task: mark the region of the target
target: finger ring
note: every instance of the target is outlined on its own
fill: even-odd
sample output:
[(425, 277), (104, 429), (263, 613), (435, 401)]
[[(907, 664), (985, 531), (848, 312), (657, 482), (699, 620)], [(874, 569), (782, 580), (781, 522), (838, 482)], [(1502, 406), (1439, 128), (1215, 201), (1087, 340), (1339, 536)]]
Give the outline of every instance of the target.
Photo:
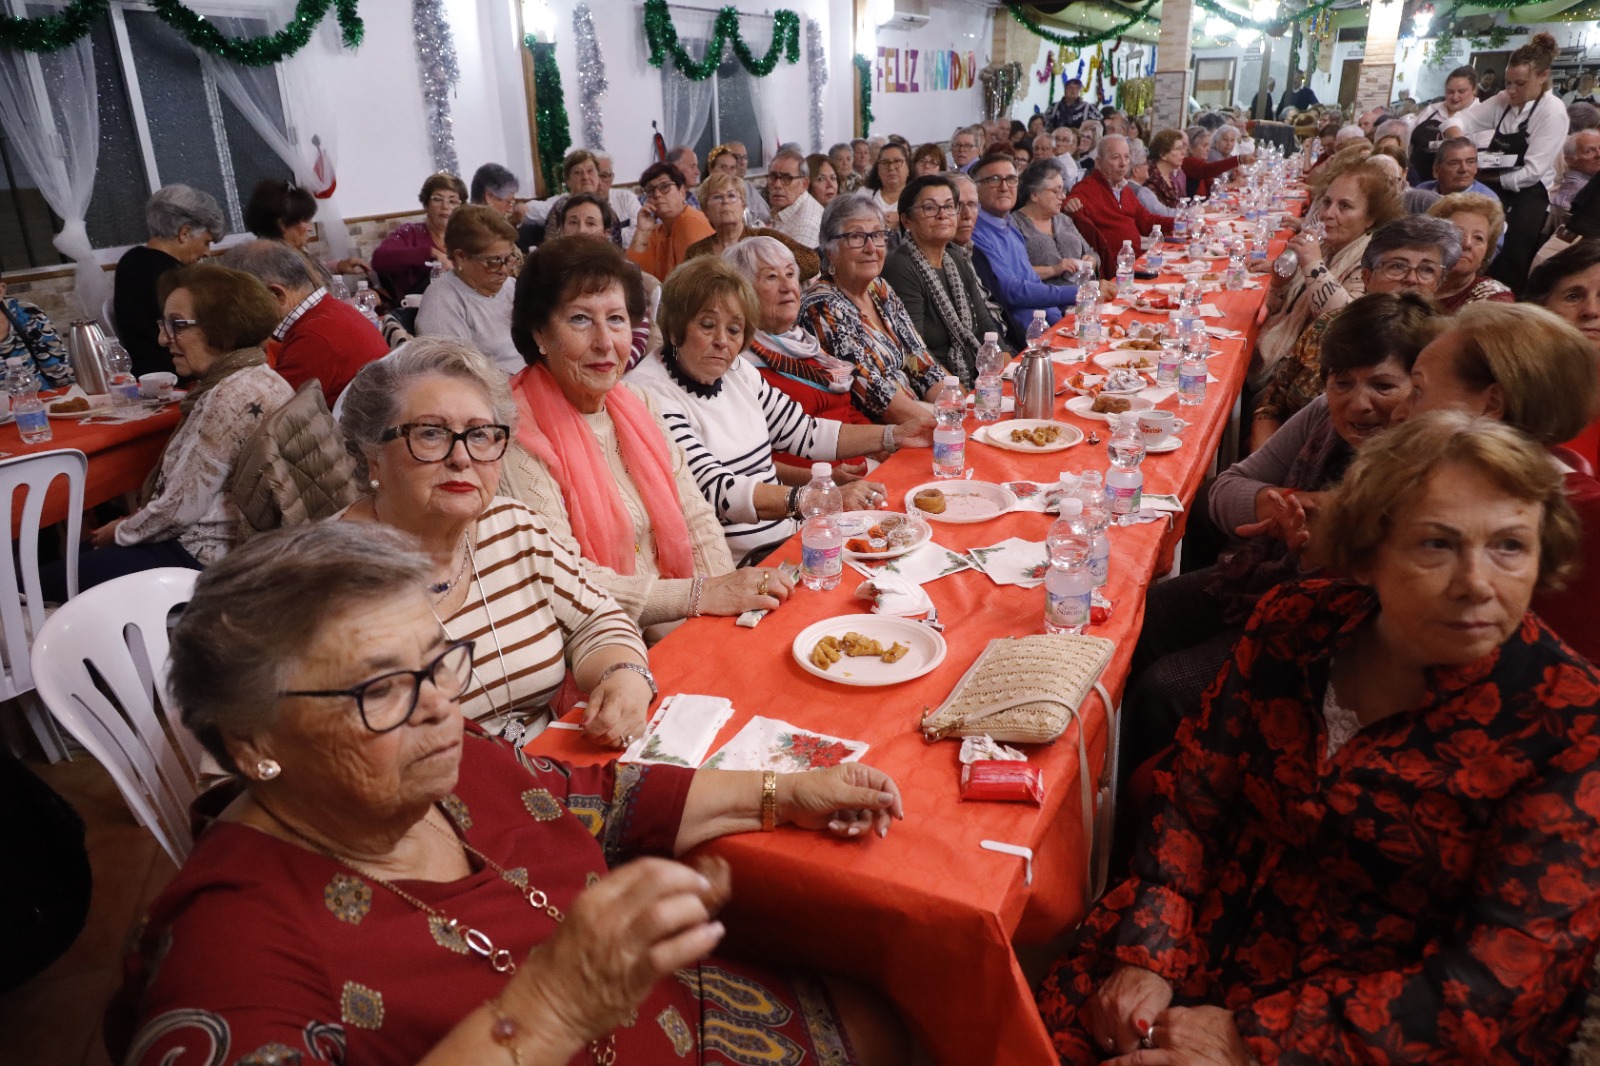
[(1154, 1049), (1156, 1045), (1154, 1038), (1154, 1027), (1153, 1025), (1145, 1030), (1140, 1039), (1141, 1047)]
[(623, 737), (621, 741), (621, 746), (626, 747), (632, 744), (635, 739), (634, 735), (628, 734)]
[(1108, 1036), (1103, 1039), (1104, 1045), (1108, 1051), (1114, 1051), (1116, 1046), (1116, 1042), (1114, 1037)]
[(759, 581), (756, 590), (758, 596), (764, 596), (767, 594), (770, 580), (770, 572), (766, 571), (761, 571)]

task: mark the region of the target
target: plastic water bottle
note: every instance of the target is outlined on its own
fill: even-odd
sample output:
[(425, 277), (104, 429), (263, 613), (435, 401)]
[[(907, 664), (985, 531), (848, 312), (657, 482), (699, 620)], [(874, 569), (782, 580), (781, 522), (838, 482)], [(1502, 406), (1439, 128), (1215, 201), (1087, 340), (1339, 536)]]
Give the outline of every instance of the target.
[(137, 379), (132, 372), (131, 358), (125, 349), (115, 340), (109, 340), (107, 346), (106, 356), (109, 391), (114, 403), (119, 405), (137, 403), (140, 399), (139, 387)]
[(965, 468), (965, 447), (966, 435), (963, 424), (965, 413), (965, 398), (957, 378), (953, 374), (944, 378), (944, 385), (936, 400), (936, 427), (933, 434), (933, 474), (940, 478), (960, 478)]
[(342, 275), (334, 275), (331, 279), (328, 289), (328, 295), (342, 302), (349, 303), (351, 298), (348, 288)]
[[(1025, 334), (1026, 348), (1031, 349), (1038, 347), (1042, 343), (1042, 339), (1049, 330), (1049, 324), (1046, 316), (1046, 312), (1042, 309), (1035, 309)], [(1085, 297), (1082, 289), (1080, 288), (1077, 301), (1081, 304)], [(996, 336), (995, 334), (986, 334), (985, 339)]]
[(1161, 227), (1158, 225), (1152, 228), (1151, 241), (1146, 257), (1148, 268), (1151, 272), (1159, 274), (1162, 270), (1164, 259), (1163, 233)]
[(797, 502), (801, 523), (802, 554), (801, 579), (806, 587), (815, 591), (831, 590), (839, 584), (841, 574), (843, 538), (839, 531), (837, 521), (843, 509), (842, 495), (833, 481), (831, 464), (818, 462), (812, 465), (812, 479), (800, 492)]
[(991, 422), (999, 420), (1002, 411), (1002, 373), (1004, 368), (1005, 358), (998, 345), (996, 332), (985, 332), (983, 342), (976, 354), (975, 415), (979, 422)]
[(1180, 323), (1187, 333), (1200, 318), (1199, 308), (1203, 298), (1203, 290), (1198, 278), (1191, 275), (1185, 281), (1180, 297)]
[(1080, 336), (1085, 347), (1091, 348), (1096, 347), (1101, 343), (1103, 326), (1101, 306), (1098, 301), (1090, 301), (1086, 307), (1080, 312)]
[(1157, 357), (1156, 381), (1158, 385), (1176, 387), (1178, 383), (1179, 373), (1183, 357), (1185, 334), (1182, 328), (1179, 311), (1172, 311), (1163, 327), (1160, 339), (1161, 349)]
[(382, 328), (376, 312), (378, 304), (378, 298), (377, 293), (371, 290), (367, 281), (363, 280), (357, 283), (357, 290), (353, 299), (354, 305), (375, 327)]
[(1112, 516), (1119, 516), (1139, 513), (1142, 501), (1143, 475), (1140, 466), (1146, 454), (1145, 444), (1136, 417), (1126, 414), (1118, 417), (1116, 428), (1108, 445), (1111, 463), (1106, 475), (1106, 489)]
[(25, 443), (34, 444), (50, 441), (53, 436), (45, 406), (38, 395), (38, 379), (22, 357), (13, 357), (7, 360), (6, 385), (10, 400), (10, 406), (22, 439)]
[(1044, 619), (1045, 631), (1052, 634), (1082, 634), (1089, 624), (1093, 581), (1087, 565), (1093, 541), (1083, 520), (1082, 500), (1070, 497), (1062, 500), (1060, 517), (1052, 525), (1046, 537), (1046, 546), (1049, 562), (1045, 580), (1046, 597)]
[(1244, 257), (1238, 254), (1231, 254), (1224, 275), (1224, 288), (1228, 291), (1240, 291), (1244, 289), (1247, 279), (1247, 269)]
[(1203, 224), (1196, 223), (1189, 231), (1187, 250), (1188, 258), (1193, 262), (1199, 262), (1205, 259), (1206, 239)]
[(1133, 293), (1134, 271), (1136, 256), (1131, 240), (1124, 240), (1117, 258), (1116, 271), (1116, 291), (1118, 298), (1129, 299)]
[(1098, 588), (1107, 585), (1110, 561), (1110, 540), (1106, 531), (1110, 523), (1111, 517), (1102, 493), (1094, 496), (1083, 495), (1083, 515), (1092, 537), (1089, 567), (1094, 586)]
[(1173, 224), (1173, 235), (1179, 239), (1184, 239), (1189, 231), (1191, 202), (1188, 197), (1180, 198), (1180, 203)]
[(1209, 342), (1202, 327), (1191, 332), (1189, 341), (1185, 346), (1184, 358), (1179, 372), (1179, 403), (1186, 406), (1198, 406), (1204, 402), (1208, 372), (1206, 364), (1206, 356), (1209, 351)]

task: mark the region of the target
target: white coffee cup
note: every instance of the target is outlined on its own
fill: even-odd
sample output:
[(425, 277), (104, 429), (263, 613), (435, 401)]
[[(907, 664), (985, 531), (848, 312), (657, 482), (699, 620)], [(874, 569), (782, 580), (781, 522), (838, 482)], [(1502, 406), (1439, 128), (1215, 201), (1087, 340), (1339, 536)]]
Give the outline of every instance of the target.
[(1177, 416), (1171, 411), (1152, 409), (1138, 412), (1138, 424), (1147, 446), (1162, 442), (1174, 432)]
[(173, 390), (178, 380), (175, 374), (168, 372), (155, 372), (142, 375), (138, 378), (140, 394), (145, 398), (165, 400), (170, 399)]

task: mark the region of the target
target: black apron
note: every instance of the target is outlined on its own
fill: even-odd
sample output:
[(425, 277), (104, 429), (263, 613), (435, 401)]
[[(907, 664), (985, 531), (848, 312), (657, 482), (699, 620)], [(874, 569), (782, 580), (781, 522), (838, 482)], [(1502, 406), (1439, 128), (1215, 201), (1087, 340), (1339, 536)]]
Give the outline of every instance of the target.
[[(1495, 186), (1506, 213), (1506, 228), (1503, 246), (1492, 264), (1489, 273), (1520, 295), (1525, 284), (1532, 260), (1538, 249), (1548, 213), (1548, 192), (1542, 181), (1536, 181), (1526, 188), (1514, 191)], [(1518, 126), (1510, 131), (1502, 129), (1509, 107), (1501, 115), (1487, 149), (1491, 152), (1514, 156), (1515, 162), (1512, 167), (1487, 169), (1479, 175), (1501, 175), (1524, 165), (1529, 145), (1528, 127), (1545, 94), (1541, 93), (1529, 108)]]

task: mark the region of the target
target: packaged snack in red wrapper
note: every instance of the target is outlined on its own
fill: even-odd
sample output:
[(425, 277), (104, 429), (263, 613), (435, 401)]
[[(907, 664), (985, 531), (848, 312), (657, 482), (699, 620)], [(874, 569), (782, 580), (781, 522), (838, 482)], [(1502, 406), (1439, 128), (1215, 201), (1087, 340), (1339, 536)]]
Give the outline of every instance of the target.
[(1042, 769), (1023, 762), (1011, 761), (977, 760), (963, 765), (961, 771), (961, 796), (964, 801), (994, 801), (1042, 803), (1044, 792)]

